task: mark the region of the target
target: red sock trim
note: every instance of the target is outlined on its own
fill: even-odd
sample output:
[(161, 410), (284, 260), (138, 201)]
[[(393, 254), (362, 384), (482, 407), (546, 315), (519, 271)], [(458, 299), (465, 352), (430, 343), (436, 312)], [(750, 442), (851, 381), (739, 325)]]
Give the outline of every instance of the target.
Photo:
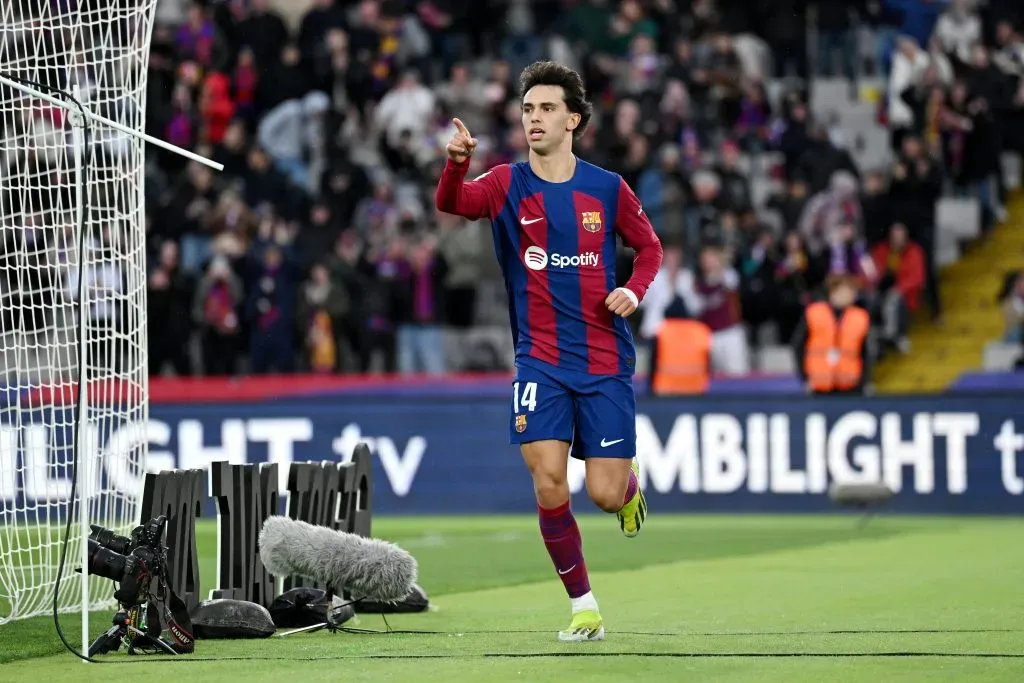
[(538, 514), (542, 517), (552, 518), (553, 517), (558, 517), (569, 513), (570, 509), (570, 501), (567, 500), (566, 502), (554, 508), (547, 508), (541, 507), (538, 503)]

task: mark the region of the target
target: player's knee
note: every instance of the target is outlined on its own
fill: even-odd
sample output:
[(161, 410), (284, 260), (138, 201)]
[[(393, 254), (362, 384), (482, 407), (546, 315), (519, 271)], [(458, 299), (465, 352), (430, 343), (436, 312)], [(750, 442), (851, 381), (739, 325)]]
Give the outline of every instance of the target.
[(588, 495), (596, 506), (602, 510), (609, 513), (616, 512), (622, 507), (625, 493), (620, 487), (605, 485), (596, 486), (592, 485), (588, 485)]
[(568, 484), (566, 478), (555, 475), (550, 475), (534, 472), (534, 488), (538, 504), (542, 507), (547, 508), (552, 508), (560, 506), (569, 499), (569, 493)]

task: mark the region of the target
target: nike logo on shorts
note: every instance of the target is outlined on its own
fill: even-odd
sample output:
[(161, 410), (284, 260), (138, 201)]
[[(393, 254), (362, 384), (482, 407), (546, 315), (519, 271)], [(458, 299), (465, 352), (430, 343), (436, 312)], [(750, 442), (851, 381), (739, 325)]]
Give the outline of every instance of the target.
[(603, 438), (601, 442), (601, 447), (608, 447), (621, 442), (625, 440), (622, 438), (611, 441), (607, 441)]

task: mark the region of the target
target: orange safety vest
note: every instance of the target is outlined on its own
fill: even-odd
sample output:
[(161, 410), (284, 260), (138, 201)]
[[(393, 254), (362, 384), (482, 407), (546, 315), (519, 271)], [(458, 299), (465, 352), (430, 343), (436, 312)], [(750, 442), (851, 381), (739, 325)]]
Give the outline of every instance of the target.
[(838, 322), (830, 305), (824, 302), (818, 302), (808, 306), (805, 312), (808, 331), (804, 360), (804, 366), (810, 388), (818, 392), (844, 391), (855, 388), (860, 381), (863, 370), (861, 354), (870, 326), (870, 317), (866, 310), (857, 306), (851, 306), (846, 309)]
[(709, 384), (709, 365), (712, 334), (709, 327), (700, 321), (683, 319), (667, 319), (661, 325), (657, 334), (657, 355), (654, 375), (652, 379), (652, 389), (655, 394), (663, 395), (682, 394), (699, 394), (707, 391)]

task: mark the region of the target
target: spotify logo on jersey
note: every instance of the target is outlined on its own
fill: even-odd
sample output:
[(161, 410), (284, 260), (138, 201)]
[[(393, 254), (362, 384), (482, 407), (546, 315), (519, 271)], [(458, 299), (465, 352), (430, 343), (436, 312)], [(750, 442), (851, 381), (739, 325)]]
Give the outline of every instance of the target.
[(539, 271), (544, 269), (548, 262), (548, 255), (542, 248), (535, 246), (530, 246), (525, 250), (524, 257), (524, 261), (528, 268)]
[(566, 256), (556, 253), (549, 257), (545, 250), (536, 246), (529, 246), (524, 253), (524, 261), (528, 268), (537, 271), (545, 269), (548, 265), (558, 269), (586, 267), (597, 267), (601, 261), (598, 253), (592, 251), (570, 256)]

